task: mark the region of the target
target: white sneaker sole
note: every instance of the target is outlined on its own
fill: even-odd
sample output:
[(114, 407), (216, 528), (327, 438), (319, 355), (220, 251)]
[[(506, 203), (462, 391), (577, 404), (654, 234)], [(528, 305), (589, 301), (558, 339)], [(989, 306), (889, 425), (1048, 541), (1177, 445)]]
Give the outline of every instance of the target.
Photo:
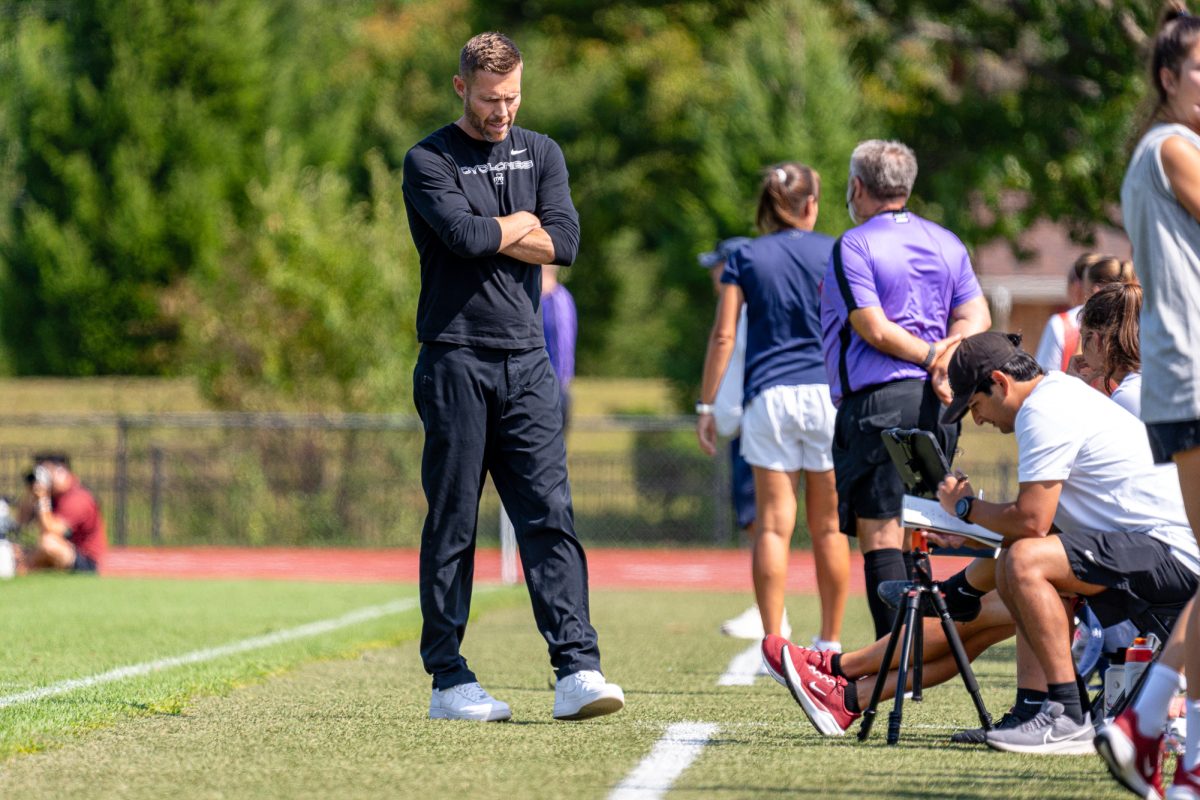
[(1035, 745), (1023, 745), (1001, 741), (996, 741), (989, 738), (986, 742), (990, 748), (1001, 751), (1023, 754), (1066, 755), (1090, 755), (1096, 752), (1091, 739), (1072, 739), (1058, 742)]
[(844, 736), (845, 732), (830, 713), (816, 704), (801, 687), (802, 682), (794, 666), (787, 647), (784, 647), (781, 656), (787, 686), (793, 697), (802, 708), (810, 721), (819, 732), (827, 736)]
[(1106, 726), (1095, 738), (1093, 742), (1095, 750), (1105, 762), (1112, 777), (1129, 790), (1144, 800), (1162, 800), (1161, 795), (1143, 778), (1134, 765), (1136, 760), (1136, 752), (1133, 744), (1123, 731), (1115, 726)]
[(554, 719), (565, 721), (575, 721), (588, 719), (618, 712), (624, 708), (624, 701), (623, 696), (612, 696), (608, 697), (601, 697), (577, 707), (562, 708), (556, 705), (553, 712)]
[(443, 709), (430, 709), (429, 714), (429, 720), (445, 720), (487, 722), (502, 722), (511, 720), (511, 709), (505, 708), (495, 708), (484, 714), (470, 714), (459, 712), (453, 712)]

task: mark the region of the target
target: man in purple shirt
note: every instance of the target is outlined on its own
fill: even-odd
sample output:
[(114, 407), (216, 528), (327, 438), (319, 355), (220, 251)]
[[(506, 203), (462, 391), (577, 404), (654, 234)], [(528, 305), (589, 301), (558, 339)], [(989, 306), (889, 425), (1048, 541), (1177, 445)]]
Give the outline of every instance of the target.
[(561, 411), (564, 432), (569, 424), (571, 403), (570, 388), (575, 372), (575, 351), (577, 335), (577, 318), (576, 307), (571, 293), (558, 280), (558, 265), (542, 265), (541, 308), (546, 349), (554, 372), (559, 382)]
[(868, 599), (878, 638), (890, 632), (895, 612), (876, 595), (880, 582), (906, 579), (904, 532), (899, 520), (904, 487), (883, 446), (881, 432), (892, 427), (919, 428), (936, 433), (945, 453), (953, 455), (960, 425), (940, 425), (941, 405), (950, 399), (945, 367), (958, 340), (991, 327), (990, 314), (964, 245), (954, 234), (906, 209), (917, 172), (916, 156), (906, 144), (870, 139), (859, 144), (851, 155), (847, 205), (854, 226), (835, 244), (822, 288), (821, 316), (824, 359), (833, 402), (838, 408), (833, 449), (842, 532), (858, 538), (864, 560)]

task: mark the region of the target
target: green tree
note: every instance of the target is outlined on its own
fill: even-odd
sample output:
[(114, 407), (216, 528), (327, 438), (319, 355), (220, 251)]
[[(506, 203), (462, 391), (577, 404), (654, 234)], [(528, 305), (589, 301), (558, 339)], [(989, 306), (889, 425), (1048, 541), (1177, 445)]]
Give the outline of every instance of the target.
[(182, 285), (177, 304), (188, 307), (188, 339), (193, 348), (191, 357), (207, 394), (222, 407), (246, 410), (270, 410), (281, 406), (313, 411), (373, 411), (407, 409), (411, 370), (417, 346), (412, 331), (418, 270), (403, 209), (398, 177), (388, 170), (378, 152), (367, 154), (366, 166), (372, 182), (369, 200), (355, 203), (347, 178), (331, 168), (305, 168), (296, 149), (283, 146), (277, 133), (269, 136), (268, 181), (252, 182), (248, 192), (254, 224), (238, 232), (218, 273)]
[(882, 114), (890, 134), (913, 145), (922, 166), (916, 193), (923, 211), (949, 225), (967, 241), (980, 242), (998, 235), (1014, 237), (1036, 219), (1049, 218), (1065, 222), (1083, 239), (1097, 222), (1113, 221), (1127, 156), (1126, 144), (1140, 122), (1146, 45), (1162, 3), (1145, 0), (1056, 0), (1052, 2), (946, 2), (942, 0), (877, 0), (867, 3), (837, 0), (840, 16), (854, 37), (854, 62), (864, 70), (865, 101)]

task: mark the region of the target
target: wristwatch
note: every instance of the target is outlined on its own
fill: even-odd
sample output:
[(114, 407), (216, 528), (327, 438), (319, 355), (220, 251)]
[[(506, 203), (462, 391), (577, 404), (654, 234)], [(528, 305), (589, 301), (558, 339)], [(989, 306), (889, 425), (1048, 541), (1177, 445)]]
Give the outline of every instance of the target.
[(966, 496), (958, 500), (955, 506), (955, 514), (961, 520), (969, 523), (969, 517), (975, 500), (975, 496)]
[(715, 409), (714, 405), (701, 402), (697, 402), (695, 406), (695, 413), (698, 415), (710, 415), (714, 413)]

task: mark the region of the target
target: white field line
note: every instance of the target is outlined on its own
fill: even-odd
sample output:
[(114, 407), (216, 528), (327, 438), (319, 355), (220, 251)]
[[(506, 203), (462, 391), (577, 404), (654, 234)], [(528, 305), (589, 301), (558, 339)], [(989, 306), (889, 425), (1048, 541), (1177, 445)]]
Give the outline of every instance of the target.
[(239, 653), (270, 647), (278, 644), (321, 635), (353, 625), (413, 610), (418, 607), (419, 601), (416, 597), (355, 610), (336, 618), (322, 620), (269, 634), (249, 638), (216, 647), (193, 651), (185, 654), (117, 668), (87, 677), (71, 679), (36, 689), (0, 697), (0, 708), (27, 703), (97, 685), (113, 682), (179, 666), (204, 662)]
[(627, 777), (610, 793), (608, 800), (656, 800), (663, 797), (675, 781), (691, 764), (698, 756), (710, 738), (717, 733), (719, 726), (713, 723), (681, 722), (670, 725), (651, 751)]
[(761, 673), (762, 659), (759, 643), (754, 643), (745, 650), (733, 657), (725, 671), (717, 680), (717, 686), (745, 686), (754, 685), (756, 678)]

